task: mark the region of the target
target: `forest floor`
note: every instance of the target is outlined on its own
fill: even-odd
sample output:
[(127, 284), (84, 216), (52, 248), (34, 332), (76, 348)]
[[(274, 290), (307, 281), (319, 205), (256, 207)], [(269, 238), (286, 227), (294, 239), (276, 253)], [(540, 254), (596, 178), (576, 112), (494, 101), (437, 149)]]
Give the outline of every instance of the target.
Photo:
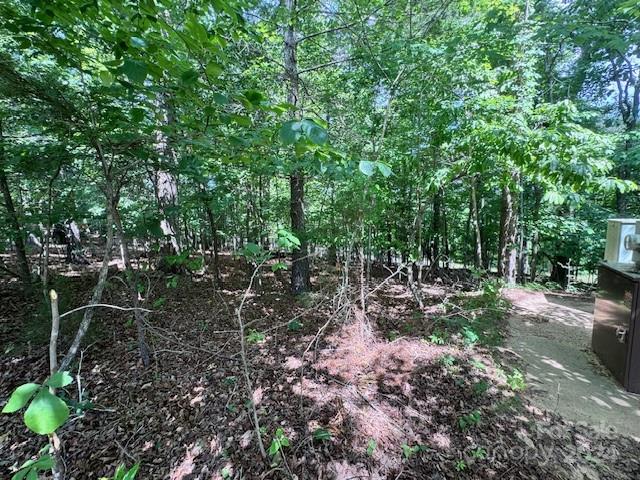
[(640, 442), (640, 395), (629, 394), (619, 385), (593, 353), (591, 347), (594, 302), (592, 297), (583, 297), (563, 294), (536, 292), (519, 289), (505, 290), (505, 296), (513, 303), (513, 314), (509, 316), (510, 335), (505, 344), (518, 354), (526, 364), (528, 388), (527, 392), (533, 403), (541, 408), (558, 413), (564, 417), (575, 422), (583, 422), (602, 431), (618, 432), (634, 437)]
[[(419, 310), (407, 286), (393, 279), (371, 293), (366, 314), (358, 308), (357, 289), (341, 290), (341, 272), (323, 265), (313, 273), (314, 292), (296, 298), (288, 294), (288, 273), (265, 271), (261, 288), (251, 292), (241, 313), (247, 328), (249, 367), (253, 385), (252, 400), (258, 409), (262, 438), (268, 447), (280, 427), (289, 441), (280, 453), (264, 461), (258, 452), (242, 376), (235, 311), (247, 287), (251, 268), (226, 257), (223, 289), (215, 289), (207, 276), (180, 276), (172, 280), (157, 274), (148, 276), (154, 291), (149, 302), (158, 305), (148, 317), (147, 333), (153, 352), (153, 364), (144, 370), (139, 363), (131, 314), (106, 309), (97, 313), (75, 373), (80, 375), (80, 388), (72, 383), (65, 391), (73, 408), (72, 418), (59, 430), (68, 479), (82, 480), (111, 475), (118, 464), (140, 462), (140, 479), (398, 479), (490, 478), (553, 479), (636, 479), (640, 477), (640, 444), (628, 437), (566, 421), (533, 405), (521, 391), (524, 386), (511, 353), (500, 349), (509, 306), (489, 291), (480, 293), (441, 281), (421, 286), (426, 308)], [(3, 355), (0, 361), (0, 400), (4, 401), (15, 387), (29, 381), (42, 381), (46, 377), (48, 329), (46, 310), (37, 303), (23, 302), (14, 283), (1, 282), (0, 327)], [(47, 442), (26, 430), (18, 415), (1, 415), (0, 420), (0, 478), (5, 478)], [(56, 276), (62, 312), (88, 302), (95, 275)], [(127, 306), (128, 293), (121, 281), (111, 280), (103, 301)], [(79, 318), (64, 323), (61, 351), (67, 346)], [(373, 276), (372, 289), (384, 278)]]

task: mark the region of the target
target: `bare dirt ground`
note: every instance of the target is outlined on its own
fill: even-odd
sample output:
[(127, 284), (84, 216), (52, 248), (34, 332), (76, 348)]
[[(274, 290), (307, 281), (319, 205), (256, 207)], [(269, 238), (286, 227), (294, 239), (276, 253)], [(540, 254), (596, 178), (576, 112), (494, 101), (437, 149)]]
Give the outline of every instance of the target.
[[(453, 338), (445, 346), (424, 339), (437, 317), (446, 314), (443, 305), (460, 292), (440, 284), (423, 287), (426, 309), (420, 313), (406, 285), (391, 281), (372, 295), (366, 316), (354, 303), (335, 314), (338, 273), (324, 266), (313, 275), (314, 293), (297, 298), (287, 294), (287, 273), (266, 271), (261, 289), (252, 292), (242, 313), (251, 341), (248, 352), (253, 388), (250, 398), (245, 392), (240, 365), (235, 311), (247, 285), (250, 270), (240, 262), (226, 258), (223, 290), (216, 290), (207, 276), (180, 277), (174, 289), (165, 277), (150, 275), (154, 299), (166, 299), (148, 318), (148, 334), (153, 353), (153, 365), (145, 371), (138, 362), (134, 327), (128, 314), (110, 310), (99, 311), (86, 342), (81, 365), (75, 365), (72, 373), (80, 375), (81, 387), (70, 385), (65, 392), (73, 411), (71, 418), (59, 431), (68, 479), (82, 480), (111, 475), (118, 464), (140, 462), (140, 479), (384, 479), (637, 479), (640, 475), (640, 446), (628, 438), (565, 422), (562, 418), (541, 411), (508, 386), (501, 371), (508, 368), (489, 350), (464, 344)], [(1, 282), (0, 329), (3, 355), (0, 360), (0, 404), (21, 383), (44, 380), (47, 370), (48, 320), (37, 303), (22, 302), (14, 283)], [(28, 431), (18, 415), (1, 415), (0, 420), (0, 478), (5, 478), (47, 442)], [(86, 275), (56, 279), (64, 312), (87, 302), (95, 277)], [(268, 448), (279, 427), (290, 441), (281, 458), (262, 459), (257, 451), (248, 401), (257, 405), (262, 438)], [(127, 305), (128, 293), (121, 281), (112, 280), (105, 296), (106, 303)], [(64, 325), (61, 352), (68, 343), (78, 318)]]
[(591, 338), (594, 302), (592, 298), (512, 289), (505, 291), (505, 295), (513, 304), (514, 314), (509, 317), (510, 336), (507, 340), (507, 346), (517, 353), (526, 364), (529, 396), (535, 405), (558, 414), (574, 422), (581, 422), (601, 431), (617, 432), (634, 437), (640, 441), (640, 396), (626, 392), (609, 374), (591, 350)]

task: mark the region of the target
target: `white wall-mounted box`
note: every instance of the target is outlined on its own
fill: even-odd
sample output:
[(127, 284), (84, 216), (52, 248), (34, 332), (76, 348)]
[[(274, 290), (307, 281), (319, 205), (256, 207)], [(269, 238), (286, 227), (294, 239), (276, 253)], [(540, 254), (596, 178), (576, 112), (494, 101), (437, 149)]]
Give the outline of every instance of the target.
[(620, 219), (608, 219), (605, 253), (604, 260), (611, 263), (633, 263), (633, 252), (625, 249), (624, 240), (627, 235), (632, 235), (636, 233), (636, 227), (637, 219), (624, 218)]

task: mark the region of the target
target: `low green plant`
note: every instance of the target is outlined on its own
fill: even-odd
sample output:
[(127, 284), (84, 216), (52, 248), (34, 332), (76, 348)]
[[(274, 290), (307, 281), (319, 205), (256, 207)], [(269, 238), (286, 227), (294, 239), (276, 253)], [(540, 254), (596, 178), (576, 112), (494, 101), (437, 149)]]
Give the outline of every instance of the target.
[(368, 456), (372, 456), (375, 451), (376, 447), (377, 449), (377, 444), (374, 439), (370, 439), (368, 442), (367, 446), (366, 453)]
[(273, 457), (280, 452), (284, 447), (288, 447), (290, 444), (289, 440), (286, 436), (282, 428), (278, 428), (275, 433), (267, 453)]
[(514, 369), (511, 374), (507, 375), (506, 381), (510, 388), (515, 391), (522, 391), (526, 389), (526, 384), (524, 376), (518, 369)]
[(403, 455), (407, 460), (411, 458), (417, 454), (423, 452), (427, 450), (426, 446), (420, 444), (411, 446), (410, 446), (406, 443), (402, 445), (402, 449)]
[(291, 320), (287, 325), (288, 330), (293, 331), (297, 331), (303, 328), (303, 324), (299, 321), (294, 319), (295, 320)]
[(49, 453), (50, 445), (46, 445), (39, 453), (37, 459), (28, 460), (15, 472), (11, 478), (11, 480), (24, 480), (22, 479), (32, 480), (37, 479), (40, 473), (44, 473), (51, 470), (54, 466), (55, 462), (54, 458)]
[(446, 342), (446, 335), (442, 332), (438, 331), (434, 331), (430, 336), (429, 334), (428, 340), (432, 343), (438, 345), (444, 345)]
[(440, 363), (444, 366), (446, 367), (450, 367), (454, 365), (456, 361), (456, 359), (453, 355), (447, 354), (440, 358)]
[(248, 343), (259, 343), (264, 341), (265, 340), (265, 336), (264, 334), (253, 329), (251, 329), (248, 334), (246, 339)]
[(459, 426), (462, 431), (465, 431), (474, 426), (476, 426), (480, 423), (481, 415), (478, 410), (474, 410), (468, 414), (461, 416), (458, 421)]
[(389, 341), (393, 341), (400, 337), (400, 332), (396, 330), (393, 330), (388, 333), (387, 337)]
[(465, 461), (463, 460), (458, 460), (455, 465), (455, 469), (457, 472), (461, 472), (466, 470), (468, 467)]
[(474, 345), (478, 342), (480, 337), (478, 335), (474, 330), (467, 326), (463, 327), (462, 332), (463, 340), (465, 345), (470, 346)]
[(331, 439), (331, 433), (325, 429), (321, 428), (317, 428), (312, 434), (312, 436), (314, 440), (323, 441), (327, 441)]
[(139, 468), (139, 464), (137, 463), (128, 470), (124, 464), (119, 465), (116, 470), (114, 476), (109, 479), (108, 477), (104, 477), (100, 480), (133, 480), (136, 478)]
[(476, 459), (483, 460), (485, 459), (487, 455), (487, 450), (482, 447), (477, 447), (476, 449), (472, 450), (471, 454), (472, 458)]
[(469, 362), (472, 366), (479, 370), (484, 371), (486, 371), (487, 368), (485, 364), (475, 359), (471, 359)]
[(473, 384), (473, 394), (477, 396), (484, 395), (482, 394), (486, 393), (490, 386), (488, 382), (484, 380), (481, 380)]
[(66, 422), (69, 416), (69, 409), (66, 403), (54, 394), (50, 392), (49, 388), (61, 388), (68, 385), (73, 381), (71, 375), (67, 372), (55, 372), (44, 384), (27, 383), (17, 387), (11, 395), (7, 403), (2, 410), (2, 413), (14, 413), (28, 405), (24, 413), (24, 423), (32, 432), (42, 435), (48, 435), (53, 433)]

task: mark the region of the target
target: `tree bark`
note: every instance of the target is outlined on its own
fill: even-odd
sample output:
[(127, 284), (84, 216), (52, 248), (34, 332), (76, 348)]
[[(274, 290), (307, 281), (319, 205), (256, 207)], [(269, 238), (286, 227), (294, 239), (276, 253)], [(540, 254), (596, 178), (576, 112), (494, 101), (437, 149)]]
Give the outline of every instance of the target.
[(477, 197), (478, 176), (474, 175), (471, 181), (471, 220), (473, 228), (475, 244), (474, 255), (474, 268), (482, 268), (483, 264), (482, 251), (482, 239), (479, 213)]
[(31, 275), (27, 257), (25, 243), (22, 230), (11, 194), (5, 169), (4, 135), (2, 122), (0, 119), (0, 190), (2, 190), (3, 200), (4, 205), (7, 212), (8, 220), (16, 250), (17, 268), (19, 275), (26, 293), (30, 292), (31, 284)]
[[(310, 270), (305, 225), (304, 197), (305, 181), (304, 173), (301, 167), (296, 167), (290, 175), (290, 214), (292, 231), (300, 241), (300, 248), (294, 249), (292, 257), (291, 289), (292, 293), (297, 294), (307, 291), (310, 287)], [(285, 6), (289, 15), (287, 27), (284, 36), (284, 54), (285, 74), (288, 81), (288, 87), (287, 102), (297, 108), (299, 101), (299, 77), (297, 63), (297, 44), (295, 26), (294, 22), (297, 14), (296, 0), (285, 0)]]
[(178, 182), (170, 168), (176, 164), (176, 158), (171, 139), (166, 130), (174, 125), (175, 121), (169, 96), (165, 93), (160, 93), (157, 101), (158, 109), (162, 116), (161, 123), (156, 132), (155, 150), (158, 156), (158, 166), (153, 173), (153, 182), (159, 209), (162, 216), (160, 226), (165, 236), (169, 238), (174, 253), (179, 254), (181, 250), (178, 221), (175, 211), (178, 201)]
[(517, 198), (512, 189), (516, 188), (519, 182), (519, 172), (513, 172), (510, 179), (510, 184), (503, 186), (502, 193), (502, 201), (500, 227), (499, 258), (498, 261), (498, 275), (509, 285), (515, 285), (517, 272), (517, 229), (518, 219)]
[[(107, 204), (106, 235), (106, 243), (104, 255), (97, 283), (94, 289), (90, 303), (92, 305), (100, 303), (107, 278), (113, 243), (113, 221), (111, 209)], [(60, 365), (59, 370), (63, 371), (67, 369), (75, 357), (83, 339), (90, 325), (94, 312), (94, 308), (87, 308), (84, 312), (82, 321), (70, 348)]]

